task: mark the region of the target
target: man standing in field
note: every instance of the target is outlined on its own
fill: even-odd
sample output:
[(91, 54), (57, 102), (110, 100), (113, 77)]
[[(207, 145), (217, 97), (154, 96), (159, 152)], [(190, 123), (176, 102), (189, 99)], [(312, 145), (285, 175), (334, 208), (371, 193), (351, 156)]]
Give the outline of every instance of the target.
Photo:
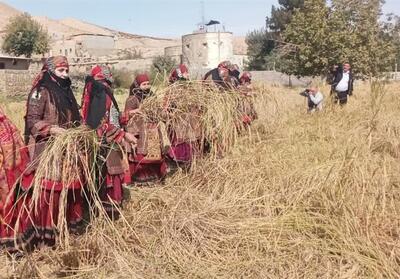
[(341, 105), (343, 105), (347, 103), (348, 96), (351, 96), (353, 91), (353, 80), (354, 82), (353, 75), (351, 69), (351, 67), (349, 63), (345, 63), (342, 67), (340, 67), (336, 70), (332, 84), (332, 90), (335, 94), (335, 100)]

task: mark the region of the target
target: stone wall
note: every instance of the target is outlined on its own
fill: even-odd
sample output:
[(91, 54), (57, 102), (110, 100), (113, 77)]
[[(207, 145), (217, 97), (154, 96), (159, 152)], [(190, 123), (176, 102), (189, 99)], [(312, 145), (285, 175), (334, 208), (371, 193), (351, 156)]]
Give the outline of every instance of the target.
[(112, 65), (112, 68), (119, 70), (132, 72), (145, 71), (150, 71), (153, 61), (154, 58), (146, 58), (144, 59), (125, 60), (121, 60), (117, 62), (118, 63)]
[(15, 59), (8, 57), (0, 57), (0, 65), (1, 63), (0, 69), (20, 70), (28, 70), (30, 64), (30, 60), (28, 59)]
[(255, 81), (267, 83), (272, 84), (288, 86), (291, 84), (293, 86), (302, 86), (300, 87), (308, 86), (312, 79), (307, 77), (299, 79), (293, 76), (289, 77), (288, 75), (278, 72), (272, 71), (251, 71), (252, 76), (252, 80)]
[(400, 81), (400, 72), (392, 72), (388, 74), (388, 78), (391, 80)]
[[(4, 96), (26, 96), (30, 90), (32, 82), (38, 71), (36, 70), (0, 70), (0, 94)], [(278, 72), (268, 71), (252, 71), (253, 81), (286, 86), (289, 85), (289, 76)], [(111, 65), (114, 69), (132, 72), (149, 70), (151, 65), (152, 59), (141, 59), (137, 60), (130, 60), (120, 61), (117, 63)], [(299, 86), (303, 87), (308, 86), (311, 81), (311, 78), (304, 78), (298, 79), (292, 76), (290, 80), (293, 86)], [(72, 77), (74, 86), (83, 82), (86, 73), (75, 72)], [(400, 81), (400, 72), (388, 73), (389, 80), (396, 80)], [(205, 69), (200, 72), (191, 74), (193, 79), (200, 78), (205, 73)], [(93, 65), (84, 65), (90, 67)]]
[(25, 70), (0, 70), (0, 94), (4, 96), (16, 96), (20, 95), (22, 96), (27, 94), (31, 88), (32, 82), (36, 74), (36, 72)]

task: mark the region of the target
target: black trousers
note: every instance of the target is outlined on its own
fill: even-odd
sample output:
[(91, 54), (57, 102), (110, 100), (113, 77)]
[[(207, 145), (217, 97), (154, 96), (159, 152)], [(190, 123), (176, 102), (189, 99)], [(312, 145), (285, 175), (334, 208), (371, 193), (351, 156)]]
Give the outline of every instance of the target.
[(348, 91), (344, 91), (340, 92), (339, 91), (335, 91), (336, 95), (335, 96), (336, 103), (337, 102), (341, 105), (347, 104), (348, 96)]

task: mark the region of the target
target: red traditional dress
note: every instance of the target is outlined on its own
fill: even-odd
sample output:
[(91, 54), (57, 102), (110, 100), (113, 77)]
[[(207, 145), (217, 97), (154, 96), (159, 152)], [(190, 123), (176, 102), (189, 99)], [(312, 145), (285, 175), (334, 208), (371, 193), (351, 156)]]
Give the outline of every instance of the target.
[(87, 78), (82, 101), (82, 113), (85, 124), (96, 131), (103, 144), (103, 148), (99, 157), (107, 158), (105, 162), (99, 162), (101, 169), (101, 173), (99, 181), (100, 196), (102, 200), (104, 208), (109, 216), (114, 219), (119, 217), (119, 209), (122, 205), (123, 197), (123, 187), (130, 183), (130, 177), (127, 159), (124, 155), (122, 147), (128, 145), (124, 138), (125, 134), (124, 130), (120, 127), (120, 115), (117, 103), (113, 95), (111, 87), (111, 73), (109, 68), (104, 66), (97, 66), (92, 69), (91, 76)]
[(21, 193), (28, 189), (32, 180), (33, 176), (25, 173), (26, 167), (29, 162), (28, 150), (24, 145), (20, 134), (16, 127), (9, 121), (4, 113), (0, 110), (0, 245), (4, 247), (10, 252), (20, 249), (25, 249), (25, 244), (30, 241), (31, 234), (26, 234), (28, 229), (29, 219), (26, 211), (24, 207), (25, 202), (24, 197)]
[(240, 78), (240, 85), (238, 88), (242, 98), (240, 103), (238, 109), (241, 115), (243, 124), (245, 128), (246, 127), (249, 126), (252, 122), (258, 118), (258, 116), (254, 106), (252, 91), (251, 86), (251, 74), (248, 72), (244, 72)]
[(140, 84), (145, 81), (149, 81), (149, 77), (145, 74), (137, 76), (131, 88), (130, 94), (126, 102), (124, 115), (129, 119), (126, 126), (126, 130), (130, 133), (134, 134), (138, 139), (136, 147), (132, 147), (128, 151), (129, 164), (133, 182), (144, 183), (163, 180), (168, 172), (168, 166), (165, 160), (164, 155), (167, 151), (162, 147), (166, 145), (163, 143), (164, 135), (159, 122), (148, 119), (143, 115), (137, 115), (129, 116), (130, 111), (139, 109), (143, 100), (151, 94), (151, 91), (145, 91), (140, 88)]
[[(27, 171), (34, 173), (41, 161), (41, 156), (45, 149), (50, 136), (50, 132), (51, 128), (58, 127), (68, 129), (79, 125), (80, 119), (79, 108), (70, 86), (72, 82), (68, 79), (63, 79), (55, 75), (55, 69), (59, 67), (68, 68), (68, 62), (66, 58), (62, 56), (58, 56), (48, 58), (40, 74), (35, 81), (27, 102), (27, 109), (25, 133), (31, 149), (32, 159)], [(77, 232), (79, 228), (83, 223), (83, 207), (82, 190), (83, 184), (79, 181), (74, 181), (68, 185), (64, 185), (61, 181), (61, 173), (52, 177), (42, 177), (42, 183), (39, 192), (39, 198), (38, 203), (30, 206), (31, 210), (32, 226), (35, 236), (33, 245), (41, 244), (54, 245), (57, 234), (58, 219), (61, 201), (60, 196), (63, 190), (67, 189), (67, 196), (66, 221), (71, 232)], [(50, 168), (57, 167), (51, 164)], [(56, 164), (62, 164), (62, 162), (56, 162)]]

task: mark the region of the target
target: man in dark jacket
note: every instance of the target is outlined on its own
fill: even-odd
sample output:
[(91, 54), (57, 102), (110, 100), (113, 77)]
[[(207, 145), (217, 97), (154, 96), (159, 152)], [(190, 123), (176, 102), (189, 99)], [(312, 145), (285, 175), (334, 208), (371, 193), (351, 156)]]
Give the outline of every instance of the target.
[(338, 67), (334, 74), (334, 78), (332, 82), (332, 92), (333, 94), (334, 92), (336, 101), (341, 105), (343, 105), (347, 103), (348, 96), (351, 96), (353, 92), (353, 84), (354, 80), (350, 65), (349, 63), (345, 63), (342, 67)]
[(221, 89), (231, 89), (232, 85), (230, 77), (230, 69), (232, 69), (232, 65), (230, 61), (224, 61), (219, 64), (217, 68), (213, 69), (206, 73), (203, 79), (204, 82), (212, 82), (216, 85)]

